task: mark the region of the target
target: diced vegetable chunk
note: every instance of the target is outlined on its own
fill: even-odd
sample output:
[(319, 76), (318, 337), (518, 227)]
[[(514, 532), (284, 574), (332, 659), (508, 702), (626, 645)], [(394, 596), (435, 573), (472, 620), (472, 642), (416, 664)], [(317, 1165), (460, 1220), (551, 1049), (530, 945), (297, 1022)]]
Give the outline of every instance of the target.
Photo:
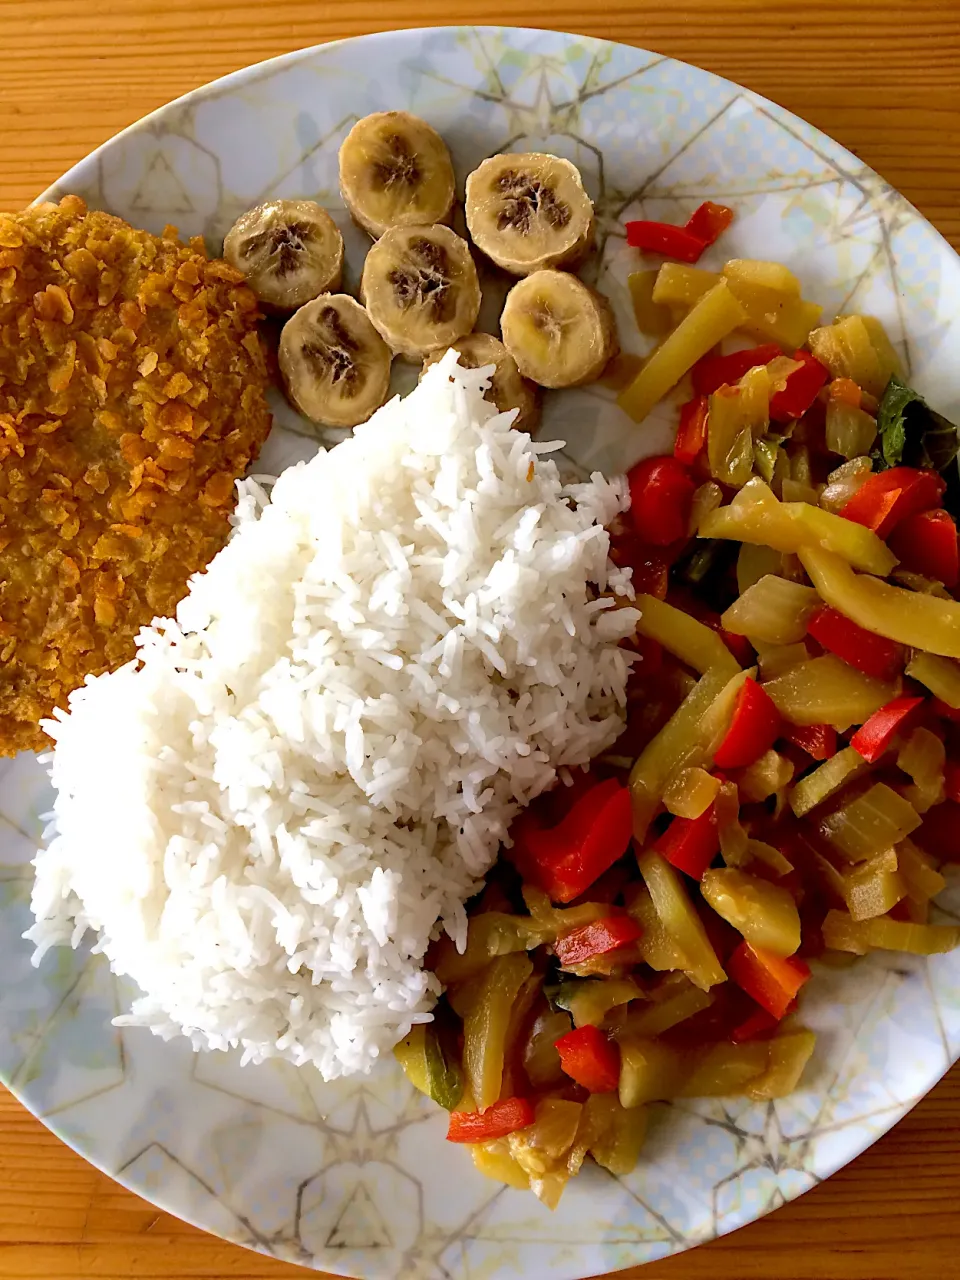
[(570, 1016), (564, 1011), (543, 1012), (535, 1021), (523, 1049), (522, 1056), (523, 1066), (532, 1086), (537, 1089), (546, 1088), (559, 1083), (564, 1077), (555, 1044), (557, 1039), (570, 1029)]
[(767, 546), (782, 552), (800, 553), (806, 549), (822, 555), (829, 553), (846, 565), (883, 576), (892, 570), (896, 562), (892, 553), (872, 531), (832, 513), (801, 502), (779, 502), (763, 482), (755, 479), (745, 487), (761, 494), (762, 500), (747, 506), (731, 504), (713, 511), (701, 522), (699, 533), (702, 538), (725, 538)]
[(770, 398), (770, 416), (775, 422), (788, 423), (802, 417), (810, 408), (828, 377), (827, 369), (810, 353), (801, 349), (794, 352), (794, 359), (799, 362), (799, 368), (789, 374), (784, 387)]
[(834, 755), (798, 782), (787, 795), (792, 810), (797, 817), (802, 817), (837, 793), (850, 782), (868, 770), (867, 761), (852, 747), (847, 747)]
[(815, 760), (822, 761), (830, 758), (837, 752), (837, 731), (830, 726), (822, 723), (806, 726), (789, 725), (784, 728), (784, 738), (805, 752)]
[(736, 386), (722, 386), (710, 397), (707, 430), (707, 456), (710, 474), (721, 483), (736, 487), (743, 486), (751, 477), (754, 461), (754, 439), (765, 432), (769, 419), (769, 403), (770, 385), (767, 370), (763, 366), (750, 369)]
[(651, 356), (636, 379), (618, 398), (619, 406), (637, 422), (642, 421), (658, 401), (672, 389), (695, 363), (741, 322), (746, 313), (722, 280), (702, 297), (677, 327)]
[(795, 901), (789, 892), (780, 886), (732, 868), (715, 868), (705, 872), (701, 884), (702, 895), (718, 914), (740, 932), (748, 942), (780, 956), (791, 956), (800, 946), (800, 917)]
[(913, 901), (923, 903), (934, 897), (946, 887), (946, 880), (936, 869), (932, 858), (915, 845), (910, 839), (904, 839), (896, 846), (898, 869), (906, 885), (908, 895)]
[(708, 400), (704, 395), (700, 395), (681, 406), (678, 429), (674, 447), (674, 458), (687, 465), (693, 464), (703, 450), (707, 440), (708, 412)]
[(732, 954), (728, 963), (730, 978), (775, 1018), (782, 1019), (802, 986), (810, 978), (810, 969), (803, 961), (795, 957), (780, 957), (745, 940)]
[(616, 1091), (619, 1085), (620, 1065), (619, 1047), (595, 1026), (588, 1025), (568, 1032), (557, 1041), (556, 1045), (564, 1072), (591, 1093), (606, 1093)]
[(906, 729), (923, 702), (922, 697), (902, 696), (885, 703), (868, 717), (851, 739), (851, 746), (866, 762), (875, 763), (890, 748), (896, 735)]
[(720, 849), (720, 844), (715, 810), (712, 805), (698, 817), (691, 819), (675, 817), (654, 847), (675, 867), (698, 881)]
[(955, 926), (914, 924), (883, 917), (856, 922), (847, 913), (831, 910), (826, 916), (823, 927), (824, 943), (832, 949), (864, 954), (873, 949), (900, 951), (917, 955), (933, 955), (953, 950), (960, 942), (960, 928)]
[(666, 263), (660, 268), (653, 290), (653, 299), (656, 304), (672, 308), (690, 308), (719, 283), (721, 278), (718, 273), (691, 266), (684, 266), (674, 263)]
[(629, 1012), (617, 1033), (620, 1038), (651, 1037), (658, 1036), (708, 1008), (713, 1004), (714, 998), (711, 992), (706, 992), (684, 979), (684, 984), (664, 998), (636, 1004)]
[(832, 607), (864, 628), (901, 644), (949, 657), (960, 658), (960, 603), (922, 594), (897, 587), (866, 574), (856, 575), (844, 560), (830, 551), (810, 546), (799, 551), (800, 559), (822, 599)]
[(763, 346), (748, 349), (721, 356), (711, 355), (705, 356), (694, 366), (692, 376), (694, 389), (698, 396), (705, 397), (711, 395), (723, 386), (734, 386), (751, 368), (767, 365), (781, 354), (778, 344), (767, 344)]
[(664, 785), (673, 772), (684, 765), (701, 763), (706, 749), (701, 723), (709, 708), (723, 693), (728, 683), (726, 670), (710, 670), (701, 679), (667, 723), (645, 748), (634, 764), (630, 774), (629, 785), (633, 807), (633, 835), (641, 843), (645, 838), (649, 824), (658, 808)]
[(901, 646), (859, 626), (834, 609), (824, 605), (814, 611), (808, 623), (809, 634), (825, 649), (835, 654), (851, 666), (879, 680), (892, 681), (903, 669), (906, 656)]
[(584, 1105), (586, 1140), (590, 1152), (597, 1164), (617, 1176), (625, 1176), (633, 1171), (637, 1163), (647, 1130), (647, 1112), (639, 1106), (625, 1110), (615, 1096), (592, 1094)]
[(751, 764), (767, 751), (779, 735), (781, 719), (778, 709), (768, 693), (754, 680), (748, 677), (741, 688), (736, 701), (730, 726), (715, 754), (715, 764), (722, 769), (740, 768)]
[(667, 546), (685, 537), (687, 533), (691, 504), (697, 486), (685, 466), (674, 457), (669, 455), (645, 459), (632, 468), (628, 476), (631, 498), (630, 514), (639, 537), (647, 544), (653, 546)]
[(799, 298), (801, 294), (800, 282), (794, 273), (784, 265), (776, 262), (748, 259), (729, 259), (724, 266), (721, 273), (727, 280), (748, 287), (765, 290), (780, 295), (784, 298)]
[(580, 964), (594, 957), (614, 951), (636, 940), (641, 934), (640, 926), (628, 915), (613, 915), (581, 927), (557, 939), (554, 949), (561, 966), (565, 968)]
[(841, 731), (867, 719), (895, 695), (897, 687), (893, 684), (879, 681), (853, 669), (833, 655), (828, 654), (800, 664), (776, 679), (764, 683), (763, 687), (777, 707), (784, 719), (798, 725), (828, 724)]
[[(501, 956), (491, 964), (485, 975), (473, 1009), (464, 1018), (463, 1067), (469, 1089), (478, 1107), (485, 1109), (500, 1097), (508, 1033), (513, 1007), (522, 987), (533, 971), (533, 964), (526, 953)], [(490, 1138), (504, 1135), (491, 1133)]]
[(702, 767), (680, 769), (669, 779), (664, 788), (663, 801), (667, 811), (679, 817), (690, 819), (700, 818), (710, 807), (719, 789), (720, 781)]
[(412, 1084), (446, 1110), (451, 1110), (458, 1105), (463, 1095), (463, 1079), (454, 1055), (435, 1023), (415, 1025), (408, 1036), (395, 1047), (394, 1054)]
[(528, 1190), (530, 1186), (530, 1177), (514, 1160), (504, 1139), (498, 1139), (493, 1141), (480, 1144), (472, 1144), (470, 1150), (474, 1165), (481, 1174), (493, 1180), (521, 1190)]
[(938, 698), (948, 706), (954, 709), (960, 709), (960, 664), (953, 660), (928, 653), (917, 652), (906, 667), (906, 674), (926, 687)]
[(814, 1032), (801, 1028), (779, 1034), (768, 1042), (769, 1065), (763, 1075), (749, 1082), (746, 1088), (747, 1096), (758, 1101), (787, 1097), (798, 1087), (804, 1068), (814, 1052), (816, 1037)]
[(722, 616), (722, 624), (725, 630), (748, 637), (752, 640), (774, 645), (783, 645), (801, 641), (807, 632), (808, 622), (820, 603), (814, 590), (779, 576), (765, 575), (744, 591)]
[(527, 1098), (510, 1098), (494, 1102), (482, 1112), (451, 1112), (447, 1140), (459, 1143), (485, 1143), (504, 1137), (533, 1123), (535, 1116), (534, 1104)]
[(639, 595), (635, 602), (641, 616), (637, 624), (638, 633), (656, 641), (686, 664), (701, 674), (711, 670), (726, 670), (731, 677), (741, 668), (717, 632), (685, 611), (647, 595)]
[(884, 539), (905, 519), (939, 505), (946, 484), (937, 472), (905, 467), (896, 467), (869, 476), (840, 511), (841, 516), (871, 529)]
[(653, 298), (653, 292), (658, 273), (657, 268), (629, 274), (627, 278), (628, 288), (638, 329), (644, 334), (660, 337), (665, 336), (673, 326), (673, 319), (669, 308), (656, 303)]
[(564, 820), (555, 827), (545, 829), (530, 810), (521, 815), (510, 830), (515, 843), (510, 855), (525, 877), (545, 891), (553, 901), (569, 902), (578, 897), (624, 853), (629, 842), (631, 826), (631, 805), (628, 790), (611, 779), (594, 785), (580, 797)]
[(905, 881), (898, 873), (898, 861), (896, 852), (891, 848), (853, 867), (843, 875), (845, 900), (852, 919), (858, 921), (885, 915), (906, 896), (907, 888)]
[(810, 351), (830, 370), (831, 376), (848, 378), (878, 398), (883, 394), (889, 375), (882, 365), (863, 318), (858, 315), (851, 315), (834, 324), (814, 330), (809, 336)]
[(889, 539), (890, 548), (897, 556), (903, 568), (940, 582), (947, 588), (953, 589), (960, 579), (960, 558), (956, 523), (949, 513), (940, 508), (917, 513), (900, 520)]
[(662, 855), (652, 850), (638, 855), (638, 864), (655, 909), (667, 933), (677, 944), (687, 961), (685, 969), (692, 982), (705, 990), (725, 980), (725, 974), (710, 943), (701, 921), (676, 873)]
[(820, 833), (835, 849), (851, 862), (863, 861), (888, 849), (920, 826), (921, 819), (910, 804), (885, 783), (874, 783), (867, 791), (819, 821), (818, 826)]

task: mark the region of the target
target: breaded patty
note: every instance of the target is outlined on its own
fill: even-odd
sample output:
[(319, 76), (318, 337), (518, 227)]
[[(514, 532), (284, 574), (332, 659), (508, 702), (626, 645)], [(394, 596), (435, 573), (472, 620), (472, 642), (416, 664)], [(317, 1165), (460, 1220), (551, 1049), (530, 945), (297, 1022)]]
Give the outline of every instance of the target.
[(183, 245), (169, 227), (162, 238), (134, 229), (116, 216), (88, 211), (80, 198), (68, 197), (15, 215), (0, 214), (0, 755), (51, 745), (38, 723), (90, 674), (114, 669), (134, 656), (134, 636), (152, 617), (172, 614), (191, 575), (205, 566), (226, 541), (237, 479), (256, 456), (271, 424), (265, 398), (267, 374), (256, 327), (257, 303), (235, 268), (207, 258), (200, 238)]

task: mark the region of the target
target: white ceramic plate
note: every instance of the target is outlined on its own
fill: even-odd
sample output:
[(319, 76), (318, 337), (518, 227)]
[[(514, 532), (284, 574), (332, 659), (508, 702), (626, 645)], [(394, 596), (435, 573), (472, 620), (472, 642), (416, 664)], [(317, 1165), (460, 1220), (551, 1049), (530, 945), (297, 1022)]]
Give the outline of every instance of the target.
[[(657, 1258), (731, 1230), (809, 1188), (868, 1146), (928, 1090), (960, 1052), (960, 956), (872, 958), (843, 973), (819, 973), (803, 1003), (804, 1020), (821, 1033), (814, 1062), (798, 1095), (767, 1105), (704, 1100), (657, 1108), (641, 1168), (620, 1182), (594, 1168), (571, 1184), (556, 1215), (532, 1197), (482, 1179), (463, 1151), (444, 1142), (444, 1117), (389, 1064), (373, 1077), (325, 1086), (314, 1071), (277, 1064), (242, 1068), (233, 1055), (195, 1056), (187, 1046), (110, 1026), (131, 995), (89, 952), (53, 954), (35, 971), (20, 935), (27, 925), (32, 857), (50, 795), (45, 775), (31, 755), (0, 766), (0, 1076), (64, 1140), (127, 1186), (173, 1212), (233, 1241), (335, 1273), (393, 1280), (527, 1276), (569, 1280)], [(786, 261), (829, 312), (851, 307), (880, 316), (897, 342), (913, 380), (944, 413), (960, 411), (960, 260), (915, 210), (865, 165), (814, 129), (760, 98), (714, 76), (641, 50), (555, 33), (504, 29), (450, 28), (381, 35), (307, 50), (233, 75), (164, 108), (113, 140), (67, 174), (47, 196), (74, 192), (155, 232), (172, 222), (186, 234), (203, 233), (214, 250), (238, 213), (269, 196), (311, 196), (330, 208), (349, 238), (349, 287), (355, 285), (366, 242), (343, 216), (336, 175), (337, 146), (355, 119), (371, 111), (402, 107), (427, 117), (450, 143), (461, 179), (484, 156), (502, 150), (551, 150), (578, 162), (597, 205), (600, 251), (594, 271), (618, 310), (624, 347), (644, 350), (629, 314), (624, 278), (639, 260), (622, 240), (625, 217), (683, 218), (705, 197), (735, 206), (738, 220), (705, 266), (735, 254)], [(591, 389), (550, 400), (545, 431), (568, 439), (571, 458), (615, 470), (668, 443), (669, 414), (638, 429), (621, 416), (606, 391)], [(257, 469), (277, 468), (316, 447), (308, 429), (286, 410)]]

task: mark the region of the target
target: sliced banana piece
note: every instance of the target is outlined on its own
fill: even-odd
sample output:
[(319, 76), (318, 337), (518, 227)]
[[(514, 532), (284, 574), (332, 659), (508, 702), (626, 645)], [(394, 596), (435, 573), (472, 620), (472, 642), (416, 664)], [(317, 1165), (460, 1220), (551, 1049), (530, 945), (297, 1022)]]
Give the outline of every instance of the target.
[(507, 298), (501, 318), (503, 342), (522, 374), (545, 387), (558, 388), (576, 386), (595, 380), (618, 350), (614, 319), (608, 301), (570, 273), (545, 269), (532, 274), (514, 285)]
[(594, 220), (593, 204), (584, 189), (579, 171), (573, 163), (547, 153), (502, 154), (487, 159), (467, 178), (465, 212), (469, 232), (476, 246), (501, 268), (520, 277), (545, 268), (574, 268), (583, 258), (593, 242)]
[(440, 135), (422, 119), (404, 111), (388, 111), (365, 116), (353, 127), (341, 146), (339, 154), (340, 187), (345, 202), (356, 222), (375, 239), (392, 227), (429, 224), (448, 221), (454, 201), (454, 171), (449, 151)]
[(225, 259), (242, 272), (257, 298), (269, 309), (293, 310), (324, 293), (339, 289), (342, 278), (344, 243), (340, 232), (330, 215), (314, 201), (283, 199), (265, 203), (243, 214), (226, 235), (223, 252)]
[[(453, 344), (459, 355), (459, 364), (466, 369), (476, 369), (491, 365), (495, 367), (485, 398), (496, 406), (499, 413), (515, 409), (520, 410), (512, 426), (519, 430), (530, 432), (535, 428), (540, 418), (541, 392), (535, 384), (521, 375), (515, 361), (500, 341), (490, 334), (476, 332), (459, 339)], [(440, 350), (425, 358), (421, 376), (444, 355), (446, 351)]]
[(481, 294), (477, 272), (467, 243), (444, 225), (392, 228), (372, 246), (365, 260), (360, 287), (361, 297), (374, 325), (393, 351), (415, 361), (434, 351), (447, 348), (473, 329), (479, 311)]
[(386, 398), (390, 382), (391, 354), (361, 305), (346, 294), (323, 295), (301, 307), (285, 324), (281, 333), (278, 356), (280, 369), (286, 393), (296, 408), (313, 422), (332, 427), (353, 427), (367, 420)]

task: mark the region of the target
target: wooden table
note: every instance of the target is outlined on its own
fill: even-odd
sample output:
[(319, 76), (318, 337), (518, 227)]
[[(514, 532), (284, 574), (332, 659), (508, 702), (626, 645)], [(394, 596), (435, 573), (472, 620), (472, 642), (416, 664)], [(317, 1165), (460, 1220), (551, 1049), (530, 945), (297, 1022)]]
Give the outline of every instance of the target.
[[(955, 247), (960, 248), (960, 14), (952, 0), (810, 0), (802, 5), (793, 0), (606, 0), (596, 7), (577, 0), (551, 0), (550, 26), (643, 45), (735, 79), (798, 113), (849, 147), (909, 197)], [(379, 29), (442, 23), (452, 14), (447, 0), (354, 0), (348, 5), (279, 0), (0, 0), (0, 209), (18, 209), (93, 147), (145, 113), (199, 84), (255, 61), (313, 43)], [(955, 1069), (894, 1131), (827, 1184), (734, 1235), (643, 1271), (643, 1280), (919, 1280), (960, 1275), (960, 1069)], [(302, 1269), (254, 1255), (188, 1227), (121, 1189), (68, 1149), (0, 1090), (0, 1280), (128, 1280), (175, 1276), (241, 1280), (308, 1276)], [(529, 0), (515, 7), (478, 0), (461, 17), (480, 23), (544, 26), (543, 10)]]

